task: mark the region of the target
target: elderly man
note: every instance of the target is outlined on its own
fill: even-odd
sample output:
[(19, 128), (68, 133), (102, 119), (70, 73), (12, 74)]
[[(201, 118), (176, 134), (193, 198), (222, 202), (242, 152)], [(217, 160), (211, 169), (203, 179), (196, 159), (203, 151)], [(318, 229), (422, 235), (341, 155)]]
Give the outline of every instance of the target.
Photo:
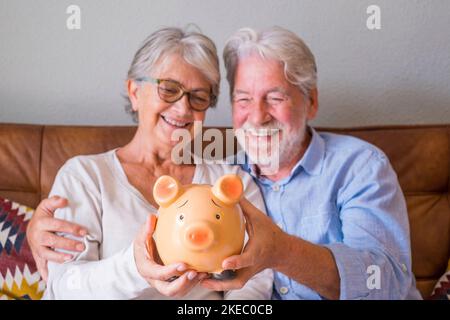
[[(244, 199), (241, 204), (247, 219), (247, 227), (250, 239), (241, 255), (230, 257), (223, 262), (224, 269), (238, 270), (236, 278), (231, 280), (203, 280), (201, 285), (214, 290), (240, 289), (253, 275), (268, 267), (275, 271), (273, 299), (413, 299), (420, 298), (411, 269), (411, 255), (408, 220), (405, 201), (396, 176), (386, 156), (374, 146), (355, 138), (327, 133), (317, 133), (307, 122), (315, 118), (318, 108), (317, 74), (314, 56), (298, 35), (284, 29), (275, 27), (259, 33), (251, 29), (241, 29), (229, 39), (224, 50), (224, 57), (232, 100), (234, 129), (245, 129), (248, 148), (243, 168), (251, 174), (262, 191), (267, 209), (268, 217)], [(54, 209), (65, 205), (63, 200), (52, 199), (42, 202), (39, 211), (51, 216)], [(278, 170), (273, 171), (273, 163), (259, 162), (258, 154), (260, 145), (268, 146), (271, 159), (277, 159)], [(69, 232), (77, 232), (81, 227), (58, 221)], [(49, 253), (56, 259), (60, 258), (56, 252)], [(46, 217), (48, 226), (54, 221)], [(42, 259), (39, 266), (45, 271)]]
[[(314, 56), (301, 39), (290, 31), (276, 27), (259, 33), (251, 29), (241, 29), (229, 39), (224, 50), (224, 57), (233, 105), (233, 124), (235, 129), (241, 128), (246, 130), (248, 162), (243, 166), (257, 181), (263, 194), (269, 218), (245, 200), (241, 204), (247, 218), (250, 241), (242, 255), (228, 258), (222, 264), (227, 269), (239, 269), (237, 278), (229, 281), (204, 280), (203, 286), (217, 290), (224, 290), (241, 287), (251, 276), (268, 267), (275, 270), (274, 299), (409, 299), (420, 298), (411, 269), (411, 255), (408, 219), (405, 201), (396, 176), (386, 156), (374, 146), (353, 137), (317, 132), (307, 123), (315, 117), (318, 109), (317, 74)], [(270, 170), (274, 166), (258, 165), (258, 150), (251, 148), (262, 141), (270, 147), (275, 145), (274, 136), (264, 134), (280, 129), (279, 149), (273, 147), (272, 154), (278, 151), (279, 168), (277, 172)]]

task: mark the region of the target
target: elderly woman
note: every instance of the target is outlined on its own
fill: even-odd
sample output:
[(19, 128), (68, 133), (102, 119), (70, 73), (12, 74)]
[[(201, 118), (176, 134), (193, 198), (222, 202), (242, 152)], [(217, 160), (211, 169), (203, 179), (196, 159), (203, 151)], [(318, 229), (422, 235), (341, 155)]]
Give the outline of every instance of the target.
[[(39, 208), (40, 213), (33, 218), (28, 229), (28, 238), (41, 271), (46, 272), (42, 262), (49, 259), (47, 287), (44, 297), (50, 299), (133, 299), (162, 299), (168, 296), (198, 299), (220, 299), (224, 297), (223, 293), (209, 290), (197, 285), (206, 275), (189, 269), (183, 262), (165, 266), (158, 263), (157, 252), (148, 255), (145, 244), (146, 238), (152, 235), (154, 224), (151, 213), (157, 214), (157, 205), (152, 195), (153, 186), (157, 178), (164, 174), (174, 176), (183, 184), (197, 183), (212, 184), (223, 174), (232, 173), (239, 174), (243, 179), (246, 197), (258, 207), (264, 211), (264, 204), (258, 188), (249, 175), (242, 171), (236, 166), (214, 165), (177, 165), (172, 162), (171, 152), (176, 142), (171, 140), (172, 133), (179, 128), (192, 129), (194, 121), (204, 121), (207, 107), (214, 106), (219, 89), (219, 63), (214, 43), (203, 34), (172, 28), (164, 28), (152, 34), (137, 52), (129, 70), (126, 84), (129, 100), (129, 111), (138, 119), (138, 126), (135, 136), (127, 145), (101, 154), (75, 157), (66, 162), (57, 175), (50, 196), (58, 196), (68, 199), (68, 206), (56, 210), (55, 215), (60, 220), (49, 219), (44, 213), (51, 201), (43, 202)], [(267, 270), (255, 276), (242, 290), (225, 292), (225, 298), (238, 299), (269, 299), (272, 291), (272, 272)], [(66, 220), (86, 228), (78, 228), (61, 220)], [(73, 255), (68, 253), (75, 248), (79, 251)], [(67, 249), (54, 251), (50, 248)]]

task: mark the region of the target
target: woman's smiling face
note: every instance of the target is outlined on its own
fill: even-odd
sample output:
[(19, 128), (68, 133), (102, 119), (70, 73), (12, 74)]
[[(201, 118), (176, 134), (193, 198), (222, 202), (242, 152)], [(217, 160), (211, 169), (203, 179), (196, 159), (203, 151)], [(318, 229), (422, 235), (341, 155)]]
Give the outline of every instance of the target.
[[(146, 82), (137, 83), (133, 81), (129, 81), (128, 86), (128, 91), (134, 110), (138, 111), (139, 117), (139, 129), (145, 133), (145, 137), (156, 140), (165, 145), (175, 145), (179, 141), (172, 141), (171, 136), (176, 129), (185, 129), (191, 131), (192, 136), (194, 121), (199, 121), (203, 122), (205, 118), (206, 110), (201, 112), (193, 110), (190, 105), (188, 95), (184, 95), (181, 99), (173, 103), (169, 103), (162, 100), (158, 93), (158, 84)], [(189, 91), (196, 90), (205, 90), (210, 92), (211, 88), (211, 84), (205, 76), (195, 67), (185, 61), (181, 56), (175, 54), (166, 58), (156, 72), (150, 76), (156, 79), (162, 79), (175, 81), (181, 84), (185, 90)]]

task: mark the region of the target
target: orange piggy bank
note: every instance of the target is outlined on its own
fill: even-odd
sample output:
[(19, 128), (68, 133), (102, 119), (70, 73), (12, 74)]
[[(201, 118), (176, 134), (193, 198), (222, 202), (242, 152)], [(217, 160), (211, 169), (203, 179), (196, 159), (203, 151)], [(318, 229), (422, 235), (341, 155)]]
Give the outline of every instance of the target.
[(238, 175), (229, 174), (221, 177), (213, 186), (204, 184), (194, 184), (182, 186), (176, 179), (170, 176), (161, 176), (154, 185), (153, 194), (155, 200), (159, 205), (159, 215), (154, 235), (156, 247), (162, 262), (166, 265), (178, 262), (185, 262), (191, 269), (201, 272), (211, 273), (218, 278), (225, 278), (231, 275), (221, 276), (222, 269), (221, 265), (223, 260), (231, 255), (240, 254), (244, 245), (245, 223), (243, 215), (238, 203), (243, 193), (243, 184), (241, 179)]

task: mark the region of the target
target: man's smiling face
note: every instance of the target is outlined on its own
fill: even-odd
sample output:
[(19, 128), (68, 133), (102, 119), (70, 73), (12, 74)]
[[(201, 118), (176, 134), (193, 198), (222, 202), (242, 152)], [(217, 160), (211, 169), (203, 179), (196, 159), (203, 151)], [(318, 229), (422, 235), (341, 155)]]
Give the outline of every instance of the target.
[[(307, 121), (314, 118), (318, 107), (311, 103), (310, 99), (304, 96), (300, 89), (286, 79), (282, 63), (276, 60), (263, 58), (255, 53), (240, 59), (236, 69), (234, 86), (232, 94), (233, 114), (233, 123), (234, 129), (245, 129), (246, 151), (252, 161), (256, 164), (260, 163), (261, 147), (267, 147), (268, 154), (273, 158), (274, 152), (278, 152), (280, 165), (291, 159), (298, 153), (307, 132)], [(239, 143), (244, 146), (243, 136), (238, 136)], [(278, 135), (274, 134), (279, 130)]]

